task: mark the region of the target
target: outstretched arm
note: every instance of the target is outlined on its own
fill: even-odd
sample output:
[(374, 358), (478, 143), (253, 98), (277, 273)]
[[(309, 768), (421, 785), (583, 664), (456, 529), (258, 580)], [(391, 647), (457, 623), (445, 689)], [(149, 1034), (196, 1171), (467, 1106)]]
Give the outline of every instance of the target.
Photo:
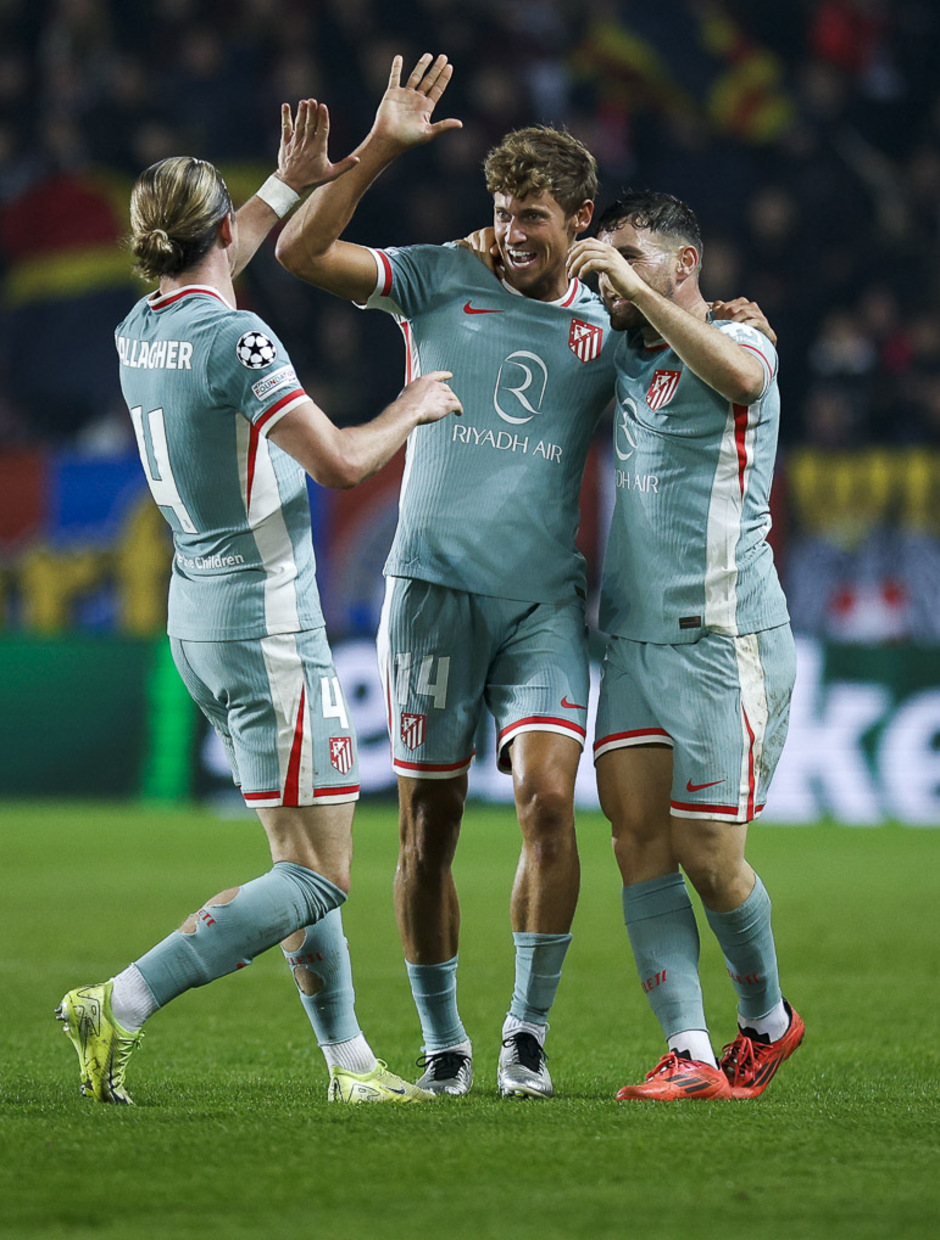
[(391, 459), (417, 425), (437, 421), (450, 414), (462, 415), (461, 403), (446, 381), (452, 377), (449, 371), (436, 371), (423, 376), (406, 386), (397, 398), (372, 421), (363, 425), (339, 429), (313, 401), (308, 400), (290, 411), (272, 428), (269, 438), (290, 455), (321, 485), (336, 488), (350, 488), (375, 473)]
[[(353, 154), (333, 164), (328, 157), (329, 115), (327, 106), (312, 99), (299, 101), (295, 120), (287, 103), (281, 106), (281, 133), (277, 172), (236, 213), (238, 231), (233, 276), (244, 269), (274, 225), (299, 200), (299, 196), (316, 187), (348, 173), (358, 162)], [(263, 197), (258, 195), (265, 195), (274, 201), (273, 206)]]
[(366, 248), (339, 241), (360, 200), (376, 177), (406, 149), (428, 142), (444, 131), (462, 127), (458, 119), (432, 121), (433, 112), (452, 76), (453, 68), (445, 56), (422, 55), (405, 84), (401, 85), (402, 57), (393, 57), (388, 86), (379, 105), (372, 128), (353, 155), (359, 160), (352, 172), (315, 193), (298, 210), (278, 239), (277, 256), (284, 267), (299, 277), (349, 300), (364, 301), (374, 289), (376, 276), (375, 262)]
[(728, 336), (653, 289), (614, 246), (595, 238), (578, 241), (571, 249), (568, 259), (568, 275), (581, 278), (591, 273), (602, 275), (619, 295), (633, 303), (650, 324), (700, 378), (722, 396), (736, 404), (751, 404), (759, 398), (765, 383), (765, 369), (758, 359)]

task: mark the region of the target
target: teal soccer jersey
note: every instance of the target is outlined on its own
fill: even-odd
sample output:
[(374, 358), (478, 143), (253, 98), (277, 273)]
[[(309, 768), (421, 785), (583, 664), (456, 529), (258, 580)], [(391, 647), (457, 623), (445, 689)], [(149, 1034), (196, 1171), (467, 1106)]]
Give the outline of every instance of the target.
[(764, 335), (745, 325), (722, 321), (714, 325), (760, 358), (765, 370), (765, 387), (759, 399), (749, 406), (731, 404), (695, 375), (668, 345), (646, 349), (635, 336), (622, 337), (617, 354), (618, 369), (614, 423), (615, 506), (603, 570), (600, 625), (607, 633), (637, 641), (668, 644), (695, 642), (705, 631), (733, 636), (766, 630), (788, 622), (787, 608), (766, 537), (770, 527), (769, 499), (775, 459), (779, 417), (776, 352)]
[(256, 314), (235, 309), (213, 288), (191, 285), (162, 296), (157, 292), (140, 300), (116, 330), (122, 390), (132, 418), (142, 462), (154, 498), (173, 530), (174, 553), (169, 602), (168, 634), (188, 640), (233, 640), (296, 632), (322, 626), (305, 475), (299, 464), (266, 438), (280, 418), (307, 397), (281, 344)]
[(439, 369), (453, 372), (451, 385), (463, 403), (464, 415), (416, 428), (409, 438), (397, 530), (385, 570), (387, 575), (420, 579), (476, 594), (533, 602), (559, 602), (585, 590), (584, 562), (575, 547), (581, 481), (592, 432), (614, 389), (614, 340), (602, 302), (581, 283), (573, 280), (564, 297), (552, 303), (526, 298), (507, 287), (467, 250), (451, 244), (375, 250), (378, 284), (367, 305), (393, 314), (405, 336), (407, 379)]

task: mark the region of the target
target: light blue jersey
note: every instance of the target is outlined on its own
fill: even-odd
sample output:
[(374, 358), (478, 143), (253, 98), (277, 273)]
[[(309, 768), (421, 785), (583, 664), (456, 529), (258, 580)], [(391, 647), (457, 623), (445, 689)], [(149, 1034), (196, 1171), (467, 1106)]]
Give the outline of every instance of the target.
[(215, 288), (191, 285), (166, 295), (155, 293), (140, 300), (116, 330), (122, 390), (132, 418), (142, 462), (153, 497), (172, 528), (175, 548), (169, 600), (168, 633), (174, 637), (199, 641), (242, 639), (297, 632), (322, 626), (305, 473), (294, 460), (266, 438), (279, 419), (306, 398), (283, 346), (256, 314), (232, 308)]
[(585, 591), (585, 564), (575, 545), (579, 519), (579, 491), (592, 432), (613, 391), (615, 340), (602, 302), (581, 283), (573, 280), (563, 298), (551, 303), (525, 297), (506, 286), (466, 249), (453, 245), (376, 250), (377, 286), (366, 305), (393, 313), (406, 339), (408, 380), (437, 369), (452, 371), (451, 385), (462, 401), (464, 416), (417, 427), (409, 437), (398, 527), (384, 572), (390, 576), (416, 578), (476, 594), (533, 602), (559, 602)]
[(615, 506), (603, 570), (600, 625), (607, 633), (641, 642), (672, 644), (694, 642), (705, 632), (734, 636), (762, 631), (789, 622), (786, 604), (766, 538), (770, 528), (769, 498), (774, 468), (779, 418), (776, 352), (763, 334), (745, 325), (724, 321), (714, 325), (760, 358), (767, 376), (761, 397), (750, 406), (731, 404), (695, 375), (668, 345), (646, 349), (635, 335), (620, 337), (614, 433)]

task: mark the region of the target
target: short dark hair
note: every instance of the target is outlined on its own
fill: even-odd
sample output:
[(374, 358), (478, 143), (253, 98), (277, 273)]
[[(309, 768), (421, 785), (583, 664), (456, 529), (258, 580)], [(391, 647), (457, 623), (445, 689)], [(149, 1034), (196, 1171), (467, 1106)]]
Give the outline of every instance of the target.
[(627, 189), (602, 212), (596, 224), (596, 235), (612, 232), (622, 224), (628, 222), (635, 227), (676, 239), (683, 243), (695, 246), (701, 256), (703, 245), (699, 223), (691, 207), (671, 194), (656, 191)]

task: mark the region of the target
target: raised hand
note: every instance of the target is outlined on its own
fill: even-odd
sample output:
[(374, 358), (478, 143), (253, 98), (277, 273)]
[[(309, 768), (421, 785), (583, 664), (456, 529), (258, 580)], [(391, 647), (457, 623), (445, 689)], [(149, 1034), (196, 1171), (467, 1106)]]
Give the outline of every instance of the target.
[(327, 150), (330, 125), (328, 107), (314, 99), (305, 99), (298, 103), (296, 119), (292, 116), (290, 105), (283, 103), (281, 109), (281, 136), (278, 157), (278, 177), (294, 190), (301, 193), (336, 179), (354, 167), (359, 161), (357, 156), (349, 155), (335, 164), (330, 161)]
[(393, 58), (387, 88), (378, 108), (373, 126), (373, 134), (377, 137), (394, 142), (404, 148), (426, 143), (445, 131), (462, 128), (462, 122), (455, 118), (432, 122), (432, 115), (452, 76), (453, 67), (442, 53), (435, 58), (426, 52), (419, 60), (404, 85), (400, 84), (403, 60), (399, 54)]
[(619, 295), (628, 299), (637, 291), (645, 287), (645, 283), (619, 251), (611, 245), (596, 238), (587, 238), (575, 243), (569, 252), (567, 260), (567, 270), (570, 277), (583, 279), (588, 274), (595, 273), (605, 276), (612, 287)]

